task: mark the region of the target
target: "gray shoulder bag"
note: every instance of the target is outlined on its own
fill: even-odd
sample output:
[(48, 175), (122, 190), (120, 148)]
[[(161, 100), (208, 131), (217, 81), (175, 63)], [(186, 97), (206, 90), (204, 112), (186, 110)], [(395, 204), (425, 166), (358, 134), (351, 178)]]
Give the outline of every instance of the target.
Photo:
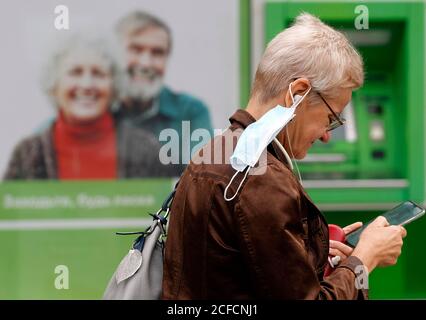
[(170, 194), (164, 202), (161, 208), (154, 214), (149, 214), (154, 218), (152, 223), (144, 232), (119, 232), (118, 235), (132, 235), (139, 234), (138, 238), (134, 241), (132, 248), (127, 255), (123, 258), (111, 279), (107, 287), (103, 297), (104, 300), (156, 300), (161, 298), (162, 290), (163, 264), (163, 253), (165, 242), (167, 224), (167, 220), (170, 210), (170, 206), (175, 194), (177, 183), (175, 188)]

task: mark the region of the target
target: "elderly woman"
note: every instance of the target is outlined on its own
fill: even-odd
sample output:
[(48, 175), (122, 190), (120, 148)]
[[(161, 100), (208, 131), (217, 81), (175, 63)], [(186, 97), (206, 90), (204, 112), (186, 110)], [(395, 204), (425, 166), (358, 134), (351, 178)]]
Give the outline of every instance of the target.
[[(163, 285), (163, 299), (367, 299), (366, 275), (376, 267), (395, 264), (400, 252), (405, 230), (398, 226), (388, 226), (384, 218), (380, 217), (364, 230), (354, 251), (343, 243), (335, 243), (329, 248), (328, 228), (324, 217), (308, 196), (292, 170), (291, 158), (302, 159), (315, 140), (329, 141), (331, 130), (345, 122), (339, 116), (351, 98), (352, 91), (363, 84), (363, 70), (361, 57), (343, 35), (309, 14), (302, 14), (296, 20), (294, 25), (280, 33), (269, 43), (256, 73), (250, 99), (246, 110), (237, 110), (230, 119), (231, 125), (228, 132), (216, 138), (199, 151), (181, 177), (172, 205), (166, 246)], [(323, 276), (330, 248), (331, 253), (343, 259), (331, 275)], [(237, 131), (242, 131), (230, 157), (226, 153), (227, 140)], [(348, 232), (359, 227), (360, 222), (344, 228)], [(213, 154), (216, 161), (221, 158), (226, 162), (210, 161)], [(261, 160), (261, 151), (267, 156)], [(218, 151), (222, 157), (214, 155)]]
[(47, 92), (57, 109), (57, 118), (47, 129), (20, 142), (14, 151), (5, 175), (5, 179), (104, 179), (131, 178), (153, 176), (173, 175), (169, 167), (161, 165), (158, 154), (160, 146), (153, 135), (140, 129), (133, 128), (124, 124), (117, 127), (111, 114), (110, 109), (114, 96), (114, 64), (103, 42), (99, 40), (90, 40), (75, 36), (51, 58), (46, 74), (45, 85)]

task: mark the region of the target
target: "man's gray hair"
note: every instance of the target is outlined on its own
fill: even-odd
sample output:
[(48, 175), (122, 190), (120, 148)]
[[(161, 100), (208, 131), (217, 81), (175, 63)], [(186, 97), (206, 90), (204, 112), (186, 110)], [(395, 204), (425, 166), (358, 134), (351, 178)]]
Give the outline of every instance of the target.
[[(94, 52), (107, 61), (109, 69), (114, 84), (115, 86), (115, 79), (117, 75), (117, 67), (109, 46), (107, 42), (98, 37), (88, 36), (83, 36), (79, 34), (74, 34), (68, 37), (62, 37), (58, 42), (55, 49), (46, 62), (41, 78), (41, 84), (43, 90), (54, 105), (56, 106), (56, 101), (53, 95), (53, 93), (59, 79), (59, 71), (65, 57), (71, 53), (81, 49), (90, 50)], [(114, 86), (113, 90), (114, 94), (117, 90)]]
[[(362, 86), (364, 78), (363, 64), (361, 56), (342, 33), (328, 26), (315, 17), (307, 13), (303, 13), (296, 18), (294, 24), (277, 35), (268, 45), (257, 69), (252, 89), (251, 96), (256, 98), (261, 103), (265, 103), (283, 93), (294, 79), (304, 77), (310, 81), (313, 91), (321, 92), (324, 96), (333, 97), (337, 88), (350, 88), (355, 89)], [(315, 100), (315, 96), (310, 94)]]
[(172, 48), (172, 37), (171, 30), (167, 24), (160, 19), (146, 12), (140, 11), (134, 11), (121, 18), (118, 22), (116, 26), (116, 31), (119, 38), (122, 38), (126, 35), (134, 33), (148, 27), (156, 27), (162, 29), (167, 33), (168, 37), (168, 53), (170, 53)]

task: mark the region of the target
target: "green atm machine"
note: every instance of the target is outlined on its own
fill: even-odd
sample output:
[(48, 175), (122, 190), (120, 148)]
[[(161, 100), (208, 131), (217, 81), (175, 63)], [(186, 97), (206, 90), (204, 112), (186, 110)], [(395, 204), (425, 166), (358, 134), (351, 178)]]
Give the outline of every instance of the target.
[[(291, 24), (294, 18), (302, 12), (308, 12), (315, 15), (328, 24), (345, 33), (350, 40), (363, 56), (366, 76), (364, 86), (353, 94), (352, 100), (346, 108), (343, 117), (347, 119), (347, 124), (333, 132), (332, 139), (328, 144), (316, 143), (304, 160), (299, 162), (304, 186), (325, 214), (329, 222), (343, 226), (356, 221), (367, 221), (403, 201), (412, 200), (424, 205), (425, 195), (425, 133), (424, 129), (425, 117), (425, 28), (424, 24), (425, 8), (423, 2), (329, 2), (267, 1), (265, 5), (265, 39), (267, 43), (278, 33)], [(370, 278), (370, 294), (372, 298), (426, 298), (426, 218), (407, 226), (408, 235), (398, 265), (384, 269), (376, 269)], [(356, 29), (355, 22), (361, 13), (367, 14), (368, 28)]]

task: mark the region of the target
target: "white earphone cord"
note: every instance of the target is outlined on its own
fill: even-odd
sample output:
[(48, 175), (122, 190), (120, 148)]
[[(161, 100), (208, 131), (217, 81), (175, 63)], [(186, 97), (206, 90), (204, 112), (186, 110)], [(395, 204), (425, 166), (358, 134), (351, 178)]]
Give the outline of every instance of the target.
[(290, 166), (290, 168), (293, 172), (294, 169), (291, 158), (290, 157), (287, 152), (282, 145), (278, 140), (277, 138), (274, 138), (274, 141), (277, 145), (281, 151), (284, 155), (286, 159)]
[[(278, 140), (277, 138), (274, 138), (274, 140), (280, 149), (282, 151), (288, 162), (292, 171), (294, 171), (293, 161), (292, 160), (283, 146)], [(296, 169), (299, 181), (303, 186), (303, 183), (298, 166), (296, 159), (295, 161)], [(289, 138), (287, 127), (286, 128), (285, 127), (286, 131), (287, 140), (289, 145), (291, 155), (294, 159), (294, 155), (292, 151), (291, 144)]]

